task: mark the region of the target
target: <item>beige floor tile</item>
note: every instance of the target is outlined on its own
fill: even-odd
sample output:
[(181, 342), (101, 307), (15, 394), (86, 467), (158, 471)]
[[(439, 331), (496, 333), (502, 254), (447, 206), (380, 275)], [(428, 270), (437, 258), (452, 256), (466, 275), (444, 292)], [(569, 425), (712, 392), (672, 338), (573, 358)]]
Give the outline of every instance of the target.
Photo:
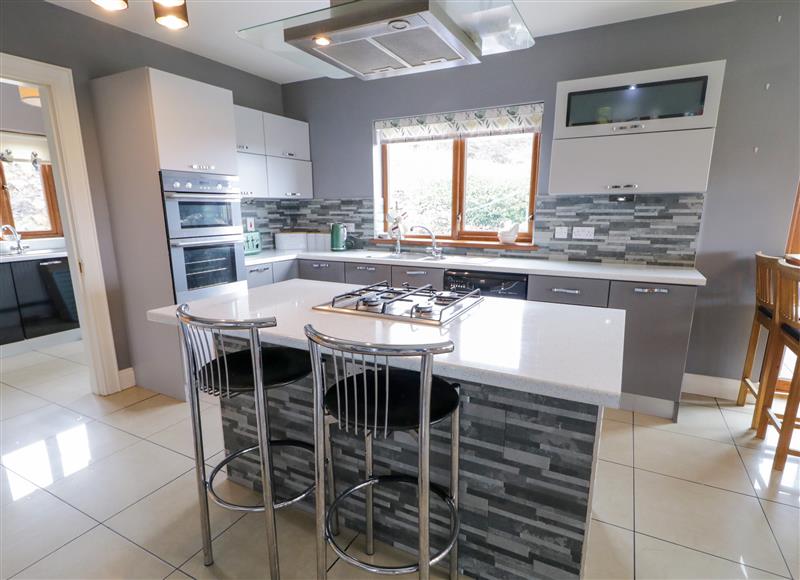
[(731, 444), (654, 429), (636, 426), (634, 430), (634, 443), (635, 465), (639, 468), (751, 495), (756, 495), (736, 447)]
[[(725, 411), (732, 411), (748, 415), (751, 419), (755, 409), (755, 398), (749, 395), (744, 406), (738, 406), (734, 400), (717, 399), (718, 406)], [(787, 398), (784, 396), (777, 395), (773, 402), (772, 408), (778, 412), (783, 412)]]
[(800, 509), (782, 504), (762, 500), (762, 506), (781, 550), (794, 578), (800, 578)]
[(630, 529), (634, 528), (634, 514), (633, 487), (634, 481), (633, 468), (600, 460), (597, 464), (597, 468), (592, 495), (592, 517), (603, 522)]
[(31, 394), (42, 398), (57, 404), (65, 405), (71, 402), (91, 394), (91, 370), (87, 367), (82, 367), (81, 369), (73, 372), (67, 373), (59, 377), (43, 380), (35, 384), (25, 387), (25, 390)]
[(98, 526), (27, 569), (17, 577), (22, 578), (39, 579), (50, 578), (87, 580), (91, 579), (104, 580), (115, 578), (138, 579), (162, 579), (172, 572), (173, 568), (134, 544), (102, 526)]
[(620, 422), (631, 423), (633, 422), (633, 414), (631, 411), (606, 407), (604, 410), (603, 420), (611, 420)]
[(111, 395), (105, 396), (97, 395), (90, 393), (63, 405), (75, 411), (93, 418), (100, 418), (106, 415), (110, 414), (157, 395), (157, 393), (141, 387), (133, 386)]
[(726, 425), (719, 410), (716, 406), (697, 404), (689, 404), (683, 403), (680, 407), (678, 422), (674, 424), (671, 420), (638, 413), (634, 413), (634, 423), (638, 425), (660, 429), (670, 432), (696, 436), (728, 443), (732, 441)]
[(634, 578), (634, 532), (593, 520), (590, 528), (583, 572), (583, 580), (625, 580)]
[(8, 578), (96, 525), (96, 522), (43, 490), (39, 489), (1, 467), (3, 486), (2, 516), (0, 523), (0, 575), (4, 578)]
[(139, 439), (129, 434), (99, 422), (95, 421), (76, 425), (45, 440), (40, 440), (27, 446), (10, 451), (2, 456), (2, 464), (16, 473), (42, 487), (48, 487), (55, 482), (87, 468), (94, 463), (120, 450), (137, 443)]
[(778, 471), (773, 469), (774, 450), (766, 449), (760, 450), (740, 447), (739, 451), (757, 494), (761, 498), (793, 506), (800, 507), (800, 458), (794, 457), (789, 457), (783, 471)]
[(599, 451), (599, 458), (631, 466), (633, 465), (633, 429), (632, 424), (619, 422), (611, 420), (604, 420), (601, 425), (601, 429)]
[(690, 393), (681, 393), (681, 404), (693, 404), (711, 406), (716, 406), (717, 404), (716, 399), (712, 397)]
[(51, 404), (42, 407), (8, 419), (0, 423), (0, 452), (4, 454), (17, 449), (41, 442), (60, 433), (67, 431), (83, 423), (89, 422), (87, 418), (65, 408)]
[(2, 356), (3, 349), (0, 346), (0, 378), (7, 373), (11, 373), (20, 369), (30, 367), (52, 360), (53, 357), (39, 352), (33, 351), (11, 356)]
[(0, 384), (0, 420), (8, 419), (47, 405), (49, 402), (19, 389), (4, 384)]
[(194, 465), (192, 461), (185, 457), (146, 441), (142, 441), (109, 456), (66, 478), (59, 480), (48, 488), (53, 494), (95, 518), (102, 521), (115, 514), (184, 473)]
[(173, 573), (167, 576), (165, 580), (191, 580), (192, 577), (184, 573), (177, 568)]
[[(202, 547), (196, 478), (192, 470), (108, 520), (106, 525), (175, 566), (181, 565)], [(221, 496), (230, 501), (248, 505), (258, 505), (261, 501), (260, 495), (244, 487), (226, 480), (223, 473), (215, 481), (215, 488)], [(242, 517), (245, 513), (225, 509), (209, 500), (213, 538)]]
[[(200, 551), (188, 562), (180, 567), (182, 571), (198, 579), (206, 578), (235, 579), (269, 578), (265, 546), (265, 524), (263, 514), (253, 513), (247, 515), (213, 541), (214, 564), (207, 567), (203, 565), (203, 555)], [(277, 512), (277, 530), (279, 541), (279, 558), (282, 580), (307, 580), (316, 577), (316, 566), (314, 520), (311, 514), (290, 508)], [(342, 531), (345, 544), (356, 535), (354, 531)], [(335, 561), (335, 555), (329, 547), (328, 552), (328, 566)]]
[[(148, 440), (190, 457), (194, 457), (194, 443), (191, 419), (186, 419), (150, 436)], [(209, 406), (201, 412), (201, 419), (205, 458), (207, 459), (224, 449), (222, 426), (219, 407)]]
[(188, 418), (190, 413), (188, 404), (163, 395), (157, 395), (102, 417), (102, 421), (141, 437), (148, 437)]
[(66, 359), (81, 364), (87, 364), (88, 358), (85, 351), (85, 346), (83, 340), (77, 340), (39, 349), (39, 352), (53, 356)]
[(760, 579), (772, 579), (781, 577), (727, 560), (643, 535), (637, 534), (635, 540), (635, 556), (636, 577), (651, 580), (675, 580), (679, 579), (706, 580)]
[[(767, 429), (765, 439), (760, 439), (756, 438), (756, 430), (751, 429), (751, 416), (731, 410), (723, 410), (723, 417), (732, 435), (735, 442), (738, 446), (746, 447), (756, 449), (775, 449), (777, 445), (779, 434), (777, 430), (771, 427)], [(795, 430), (791, 445), (794, 449), (800, 449), (800, 430)]]
[(635, 530), (639, 532), (780, 575), (787, 575), (788, 571), (762, 511), (757, 498), (743, 495), (640, 470), (635, 471)]
[(47, 358), (32, 365), (14, 369), (14, 370), (3, 370), (0, 376), (0, 381), (15, 387), (25, 390), (29, 387), (34, 386), (43, 382), (61, 378), (72, 373), (87, 370), (86, 366), (68, 360), (44, 355), (40, 355)]

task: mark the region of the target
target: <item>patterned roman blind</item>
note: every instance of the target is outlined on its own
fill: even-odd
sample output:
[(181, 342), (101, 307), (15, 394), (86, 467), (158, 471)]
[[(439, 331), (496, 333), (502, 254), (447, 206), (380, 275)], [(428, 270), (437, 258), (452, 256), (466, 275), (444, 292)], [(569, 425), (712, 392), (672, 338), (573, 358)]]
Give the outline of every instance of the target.
[(433, 114), (375, 121), (375, 127), (378, 143), (392, 143), (427, 140), (474, 137), (481, 136), (540, 132), (543, 110), (543, 103), (529, 103), (525, 104), (483, 109)]

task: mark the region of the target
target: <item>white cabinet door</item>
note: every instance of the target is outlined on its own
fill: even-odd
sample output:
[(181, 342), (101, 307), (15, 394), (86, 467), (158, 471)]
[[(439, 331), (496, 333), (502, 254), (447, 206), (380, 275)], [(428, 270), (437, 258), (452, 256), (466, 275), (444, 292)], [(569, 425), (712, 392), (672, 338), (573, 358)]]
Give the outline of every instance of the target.
[(261, 264), (261, 265), (247, 266), (247, 284), (249, 288), (252, 288), (267, 285), (274, 283), (273, 266), (272, 264)]
[(239, 106), (234, 106), (235, 129), (236, 135), (236, 146), (237, 152), (241, 152), (255, 154), (265, 154), (265, 149), (264, 128), (262, 120), (263, 113), (257, 110)]
[(282, 199), (293, 198), (313, 198), (312, 175), (312, 162), (267, 156), (267, 170), (269, 197)]
[(264, 198), (268, 197), (267, 167), (266, 157), (262, 155), (246, 153), (237, 153), (239, 184), (240, 191), (243, 198)]
[(707, 129), (599, 137), (557, 139), (553, 141), (549, 182), (549, 193), (554, 194), (602, 194), (693, 193), (706, 191), (715, 129)]
[(232, 92), (228, 90), (153, 69), (148, 68), (157, 145), (161, 169), (235, 175), (237, 170), (233, 105)]
[(268, 113), (263, 113), (263, 121), (267, 155), (302, 160), (310, 160), (309, 128), (308, 123)]

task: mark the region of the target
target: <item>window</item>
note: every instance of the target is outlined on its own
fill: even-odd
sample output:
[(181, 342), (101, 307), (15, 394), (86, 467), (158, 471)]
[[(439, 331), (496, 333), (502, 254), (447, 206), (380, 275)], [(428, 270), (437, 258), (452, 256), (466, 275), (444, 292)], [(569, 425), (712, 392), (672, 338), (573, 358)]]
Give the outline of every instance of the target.
[(497, 232), (508, 222), (519, 225), (518, 242), (532, 244), (533, 213), (538, 175), (540, 141), (541, 103), (510, 108), (435, 115), (424, 118), (404, 119), (376, 122), (376, 128), (381, 147), (383, 230), (390, 231), (389, 215), (399, 209), (407, 214), (405, 224), (427, 226), (440, 238), (455, 243), (497, 243)]
[(52, 167), (49, 163), (39, 163), (36, 167), (28, 159), (0, 162), (0, 181), (2, 185), (2, 199), (0, 199), (0, 223), (13, 225), (23, 238), (59, 237), (63, 234), (57, 202)]

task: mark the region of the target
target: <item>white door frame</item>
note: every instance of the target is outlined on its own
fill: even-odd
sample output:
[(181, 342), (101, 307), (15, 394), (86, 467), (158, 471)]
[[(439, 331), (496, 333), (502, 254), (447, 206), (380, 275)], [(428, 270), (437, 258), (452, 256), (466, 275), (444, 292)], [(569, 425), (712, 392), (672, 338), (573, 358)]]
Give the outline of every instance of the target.
[(48, 97), (42, 99), (43, 114), (48, 115), (52, 132), (51, 155), (61, 204), (61, 214), (69, 258), (72, 282), (75, 292), (81, 329), (91, 369), (91, 386), (94, 393), (102, 395), (112, 394), (120, 390), (119, 374), (92, 202), (82, 136), (71, 69), (28, 59), (0, 52), (0, 77), (8, 80), (38, 85)]

